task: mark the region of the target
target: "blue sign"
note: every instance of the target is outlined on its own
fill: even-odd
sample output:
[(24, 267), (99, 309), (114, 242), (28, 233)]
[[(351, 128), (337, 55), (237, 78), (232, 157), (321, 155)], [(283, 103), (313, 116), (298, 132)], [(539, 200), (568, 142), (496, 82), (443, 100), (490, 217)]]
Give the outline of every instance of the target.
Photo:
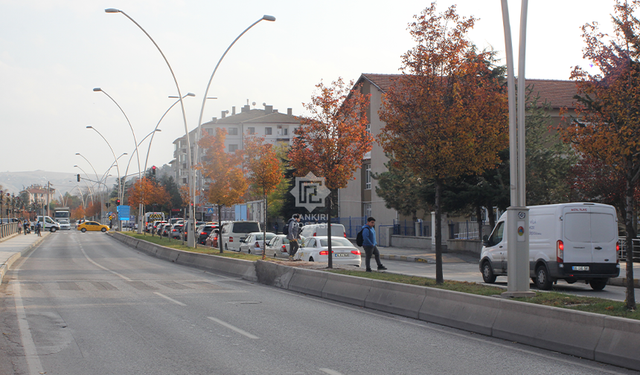
[(118, 217), (119, 217), (121, 221), (129, 221), (130, 213), (130, 206), (126, 205), (119, 205), (121, 206), (117, 206)]
[(214, 208), (212, 207), (207, 207), (206, 209), (206, 213), (209, 214), (213, 214), (214, 212)]

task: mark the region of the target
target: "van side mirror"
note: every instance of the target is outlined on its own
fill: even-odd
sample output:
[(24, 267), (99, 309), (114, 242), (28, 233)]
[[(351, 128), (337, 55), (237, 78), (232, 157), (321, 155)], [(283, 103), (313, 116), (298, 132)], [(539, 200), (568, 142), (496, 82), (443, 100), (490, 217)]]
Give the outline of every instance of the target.
[(482, 240), (483, 240), (482, 242), (484, 246), (488, 246), (488, 236), (486, 235), (484, 235)]

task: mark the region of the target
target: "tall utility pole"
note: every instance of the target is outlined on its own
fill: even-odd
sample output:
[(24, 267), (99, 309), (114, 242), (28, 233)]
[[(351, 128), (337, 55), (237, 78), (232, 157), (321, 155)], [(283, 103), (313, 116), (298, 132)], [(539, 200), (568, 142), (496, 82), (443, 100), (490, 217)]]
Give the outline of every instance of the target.
[(535, 295), (529, 288), (529, 211), (526, 206), (525, 155), (525, 62), (526, 28), (528, 0), (521, 0), (521, 11), (519, 47), (518, 88), (518, 101), (516, 98), (512, 43), (507, 0), (502, 0), (502, 10), (506, 49), (509, 112), (510, 166), (511, 204), (507, 211), (507, 219), (506, 236), (508, 243), (507, 249), (508, 263), (508, 290), (502, 294), (507, 297), (527, 297)]

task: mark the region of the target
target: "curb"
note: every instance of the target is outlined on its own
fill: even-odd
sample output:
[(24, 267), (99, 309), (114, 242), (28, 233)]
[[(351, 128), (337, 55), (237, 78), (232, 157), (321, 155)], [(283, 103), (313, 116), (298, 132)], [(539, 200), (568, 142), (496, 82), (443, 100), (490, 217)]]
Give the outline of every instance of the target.
[[(0, 284), (3, 284), (7, 271), (10, 270), (12, 265), (19, 259), (40, 244), (48, 235), (47, 234), (34, 242), (21, 251), (14, 254), (10, 257), (8, 259), (5, 263), (0, 265)], [(7, 237), (10, 238), (12, 237)]]

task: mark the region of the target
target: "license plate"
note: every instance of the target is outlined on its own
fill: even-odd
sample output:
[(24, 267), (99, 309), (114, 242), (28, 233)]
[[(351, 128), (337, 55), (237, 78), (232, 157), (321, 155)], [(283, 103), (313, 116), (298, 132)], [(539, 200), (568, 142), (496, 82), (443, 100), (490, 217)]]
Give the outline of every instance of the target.
[(335, 257), (347, 257), (351, 254), (347, 253), (335, 253), (335, 255), (334, 253)]
[(577, 271), (589, 271), (589, 266), (572, 266), (572, 270)]

